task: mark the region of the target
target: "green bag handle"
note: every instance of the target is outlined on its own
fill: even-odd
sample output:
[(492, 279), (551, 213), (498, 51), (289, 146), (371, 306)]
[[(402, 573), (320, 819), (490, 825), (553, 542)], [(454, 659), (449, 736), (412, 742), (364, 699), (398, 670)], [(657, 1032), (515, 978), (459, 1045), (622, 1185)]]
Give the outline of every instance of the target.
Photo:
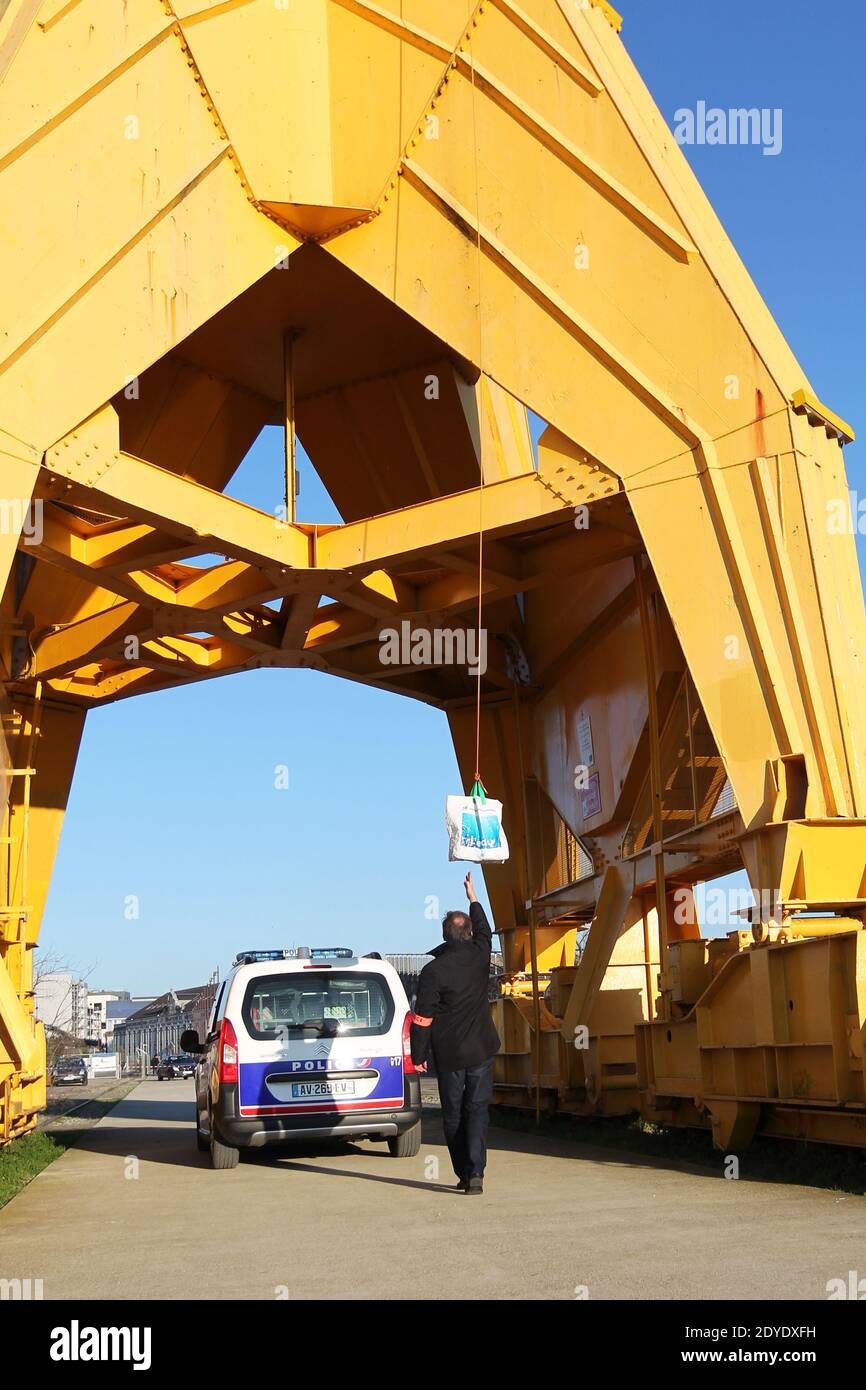
[(471, 798), (480, 800), (482, 805), (486, 803), (486, 791), (480, 779), (476, 777), (473, 783), (469, 794)]

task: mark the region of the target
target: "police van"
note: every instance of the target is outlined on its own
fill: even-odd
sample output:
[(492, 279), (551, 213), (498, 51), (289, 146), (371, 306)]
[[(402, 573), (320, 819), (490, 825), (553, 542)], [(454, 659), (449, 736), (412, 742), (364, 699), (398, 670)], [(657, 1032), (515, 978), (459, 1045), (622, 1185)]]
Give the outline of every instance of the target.
[(183, 1051), (196, 1055), (196, 1133), (199, 1150), (209, 1151), (214, 1169), (235, 1168), (241, 1150), (319, 1138), (384, 1140), (394, 1157), (412, 1157), (420, 1150), (421, 1080), (411, 1061), (409, 1004), (401, 980), (392, 966), (376, 956), (356, 957), (347, 947), (241, 952), (230, 973), (218, 988), (204, 1041), (191, 1029), (180, 1038)]

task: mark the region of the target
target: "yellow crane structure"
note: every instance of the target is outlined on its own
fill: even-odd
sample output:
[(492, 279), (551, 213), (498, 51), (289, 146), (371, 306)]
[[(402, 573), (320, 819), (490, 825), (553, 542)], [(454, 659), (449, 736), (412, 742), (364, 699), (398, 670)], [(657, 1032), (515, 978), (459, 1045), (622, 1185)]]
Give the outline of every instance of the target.
[[(755, 1133), (866, 1144), (866, 767), (866, 620), (851, 528), (827, 523), (848, 495), (842, 449), (852, 431), (817, 399), (629, 58), (610, 4), (578, 0), (0, 0), (0, 423), (4, 824), (0, 916), (0, 1141), (27, 1131), (45, 1097), (44, 1036), (34, 1017), (33, 954), (85, 716), (114, 700), (261, 666), (309, 667), (428, 702), (446, 711), (466, 786), (474, 773), (477, 694), (485, 781), (504, 802), (512, 859), (486, 876), (508, 975), (495, 1011), (503, 1041), (496, 1078), (502, 1099), (600, 1114), (637, 1110), (660, 1123), (711, 1126), (719, 1146), (743, 1148)], [(269, 424), (285, 429), (285, 468), (266, 513), (224, 492), (255, 438)], [(756, 905), (729, 936), (702, 938), (692, 887), (745, 867)], [(302, 525), (295, 516), (295, 438), (303, 443), (343, 522)], [(480, 592), (486, 647), (483, 675), (448, 657), (420, 660), (417, 634), (468, 638)], [(409, 634), (403, 660), (382, 661), (382, 630)], [(545, 422), (535, 448), (530, 416)]]

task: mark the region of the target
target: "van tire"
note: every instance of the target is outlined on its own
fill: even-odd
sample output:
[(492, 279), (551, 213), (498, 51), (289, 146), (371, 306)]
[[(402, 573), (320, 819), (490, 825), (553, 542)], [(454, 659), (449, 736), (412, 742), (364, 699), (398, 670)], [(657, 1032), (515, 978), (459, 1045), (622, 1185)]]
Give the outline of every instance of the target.
[(232, 1169), (237, 1166), (239, 1158), (239, 1149), (224, 1144), (212, 1133), (209, 1143), (212, 1167), (216, 1169)]
[(413, 1126), (397, 1136), (387, 1140), (389, 1154), (394, 1157), (401, 1158), (415, 1157), (419, 1152), (421, 1143), (421, 1125), (419, 1121)]

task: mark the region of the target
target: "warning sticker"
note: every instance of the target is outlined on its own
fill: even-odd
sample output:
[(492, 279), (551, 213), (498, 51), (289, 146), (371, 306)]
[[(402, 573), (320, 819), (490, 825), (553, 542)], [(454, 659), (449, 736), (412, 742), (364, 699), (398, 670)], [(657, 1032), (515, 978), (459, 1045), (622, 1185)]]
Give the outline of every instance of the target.
[(577, 730), (579, 757), (580, 763), (587, 768), (591, 767), (594, 762), (594, 754), (590, 716), (583, 714), (578, 717)]
[(601, 810), (600, 783), (599, 773), (595, 773), (589, 780), (587, 787), (581, 791), (581, 803), (582, 815), (585, 820), (599, 814)]

